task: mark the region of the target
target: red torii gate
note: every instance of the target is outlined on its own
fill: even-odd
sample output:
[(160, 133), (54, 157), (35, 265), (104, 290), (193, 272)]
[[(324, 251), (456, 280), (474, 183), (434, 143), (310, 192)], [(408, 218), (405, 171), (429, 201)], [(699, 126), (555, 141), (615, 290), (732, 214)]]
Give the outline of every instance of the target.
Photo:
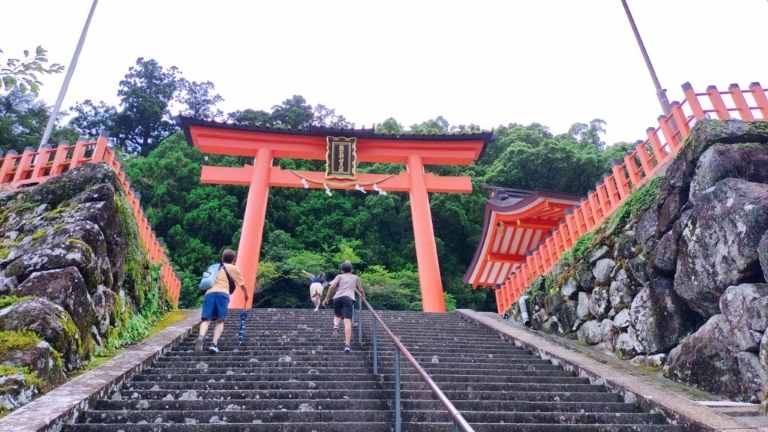
[[(445, 305), (429, 201), (428, 192), (468, 193), (472, 191), (471, 178), (464, 176), (438, 176), (425, 172), (425, 165), (469, 165), (479, 157), (486, 143), (491, 137), (490, 133), (432, 135), (410, 134), (378, 134), (371, 130), (356, 130), (317, 128), (306, 130), (294, 130), (270, 128), (251, 128), (181, 117), (181, 124), (189, 142), (204, 153), (235, 156), (254, 157), (254, 164), (241, 167), (202, 166), (201, 181), (208, 184), (224, 184), (248, 186), (249, 190), (237, 258), (238, 265), (246, 281), (249, 299), (246, 303), (239, 290), (235, 293), (230, 304), (230, 308), (250, 308), (253, 300), (269, 191), (269, 187), (351, 189), (373, 185), (386, 192), (409, 192), (423, 309), (427, 312), (445, 312)], [(404, 164), (408, 170), (397, 175), (359, 174), (341, 182), (327, 178), (326, 173), (284, 170), (271, 164), (274, 158), (326, 160), (330, 137), (347, 137), (356, 139), (356, 149), (351, 151), (359, 162)]]

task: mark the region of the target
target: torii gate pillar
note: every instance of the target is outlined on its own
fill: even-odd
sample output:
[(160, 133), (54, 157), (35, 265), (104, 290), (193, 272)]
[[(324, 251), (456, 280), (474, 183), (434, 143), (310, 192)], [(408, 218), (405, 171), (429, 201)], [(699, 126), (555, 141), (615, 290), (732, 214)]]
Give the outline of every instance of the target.
[(421, 157), (417, 155), (410, 155), (408, 161), (408, 171), (411, 182), (409, 191), (410, 203), (417, 259), (419, 280), (422, 300), (422, 307), (425, 312), (445, 312), (446, 310), (435, 239), (427, 188), (424, 176), (425, 172)]
[(256, 279), (258, 271), (269, 192), (269, 179), (272, 162), (272, 153), (270, 149), (262, 147), (258, 151), (254, 161), (254, 167), (250, 181), (244, 217), (238, 249), (237, 264), (245, 281), (248, 300), (243, 299), (242, 290), (236, 290), (232, 297), (230, 308), (241, 308), (250, 309), (254, 298)]

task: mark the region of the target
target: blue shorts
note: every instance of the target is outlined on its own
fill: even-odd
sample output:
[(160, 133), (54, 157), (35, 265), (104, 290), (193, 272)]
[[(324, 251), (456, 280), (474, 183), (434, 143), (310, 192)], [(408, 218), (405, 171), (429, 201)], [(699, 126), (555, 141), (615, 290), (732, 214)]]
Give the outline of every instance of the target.
[(202, 310), (202, 314), (201, 321), (213, 321), (226, 319), (228, 311), (229, 295), (225, 293), (215, 292), (204, 295)]

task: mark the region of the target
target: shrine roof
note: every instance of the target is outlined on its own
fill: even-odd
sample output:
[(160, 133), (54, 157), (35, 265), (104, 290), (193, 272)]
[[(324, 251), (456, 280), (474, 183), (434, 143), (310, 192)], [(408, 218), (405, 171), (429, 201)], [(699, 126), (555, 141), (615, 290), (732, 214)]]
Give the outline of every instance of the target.
[(422, 134), (406, 133), (398, 134), (378, 133), (373, 129), (356, 129), (332, 128), (316, 126), (300, 129), (244, 126), (228, 123), (204, 120), (188, 117), (180, 116), (177, 121), (189, 140), (189, 127), (196, 126), (228, 130), (256, 132), (274, 134), (305, 136), (341, 136), (374, 139), (421, 141), (472, 141), (481, 140), (485, 144), (493, 138), (493, 132), (486, 131), (475, 133)]
[(579, 197), (559, 192), (535, 191), (496, 187), (485, 187), (492, 193), (485, 205), (483, 231), (472, 261), (465, 274), (464, 281), (475, 287), (493, 287), (502, 283), (519, 268), (529, 254), (537, 248), (565, 218), (566, 214), (579, 203)]

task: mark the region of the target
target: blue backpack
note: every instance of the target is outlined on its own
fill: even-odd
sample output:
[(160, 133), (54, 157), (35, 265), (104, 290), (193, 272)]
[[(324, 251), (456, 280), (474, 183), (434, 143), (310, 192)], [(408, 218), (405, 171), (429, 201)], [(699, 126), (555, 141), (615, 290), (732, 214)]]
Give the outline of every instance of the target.
[(206, 291), (212, 287), (215, 284), (217, 277), (223, 266), (220, 262), (209, 266), (205, 272), (204, 272), (199, 285), (199, 289), (202, 291)]

